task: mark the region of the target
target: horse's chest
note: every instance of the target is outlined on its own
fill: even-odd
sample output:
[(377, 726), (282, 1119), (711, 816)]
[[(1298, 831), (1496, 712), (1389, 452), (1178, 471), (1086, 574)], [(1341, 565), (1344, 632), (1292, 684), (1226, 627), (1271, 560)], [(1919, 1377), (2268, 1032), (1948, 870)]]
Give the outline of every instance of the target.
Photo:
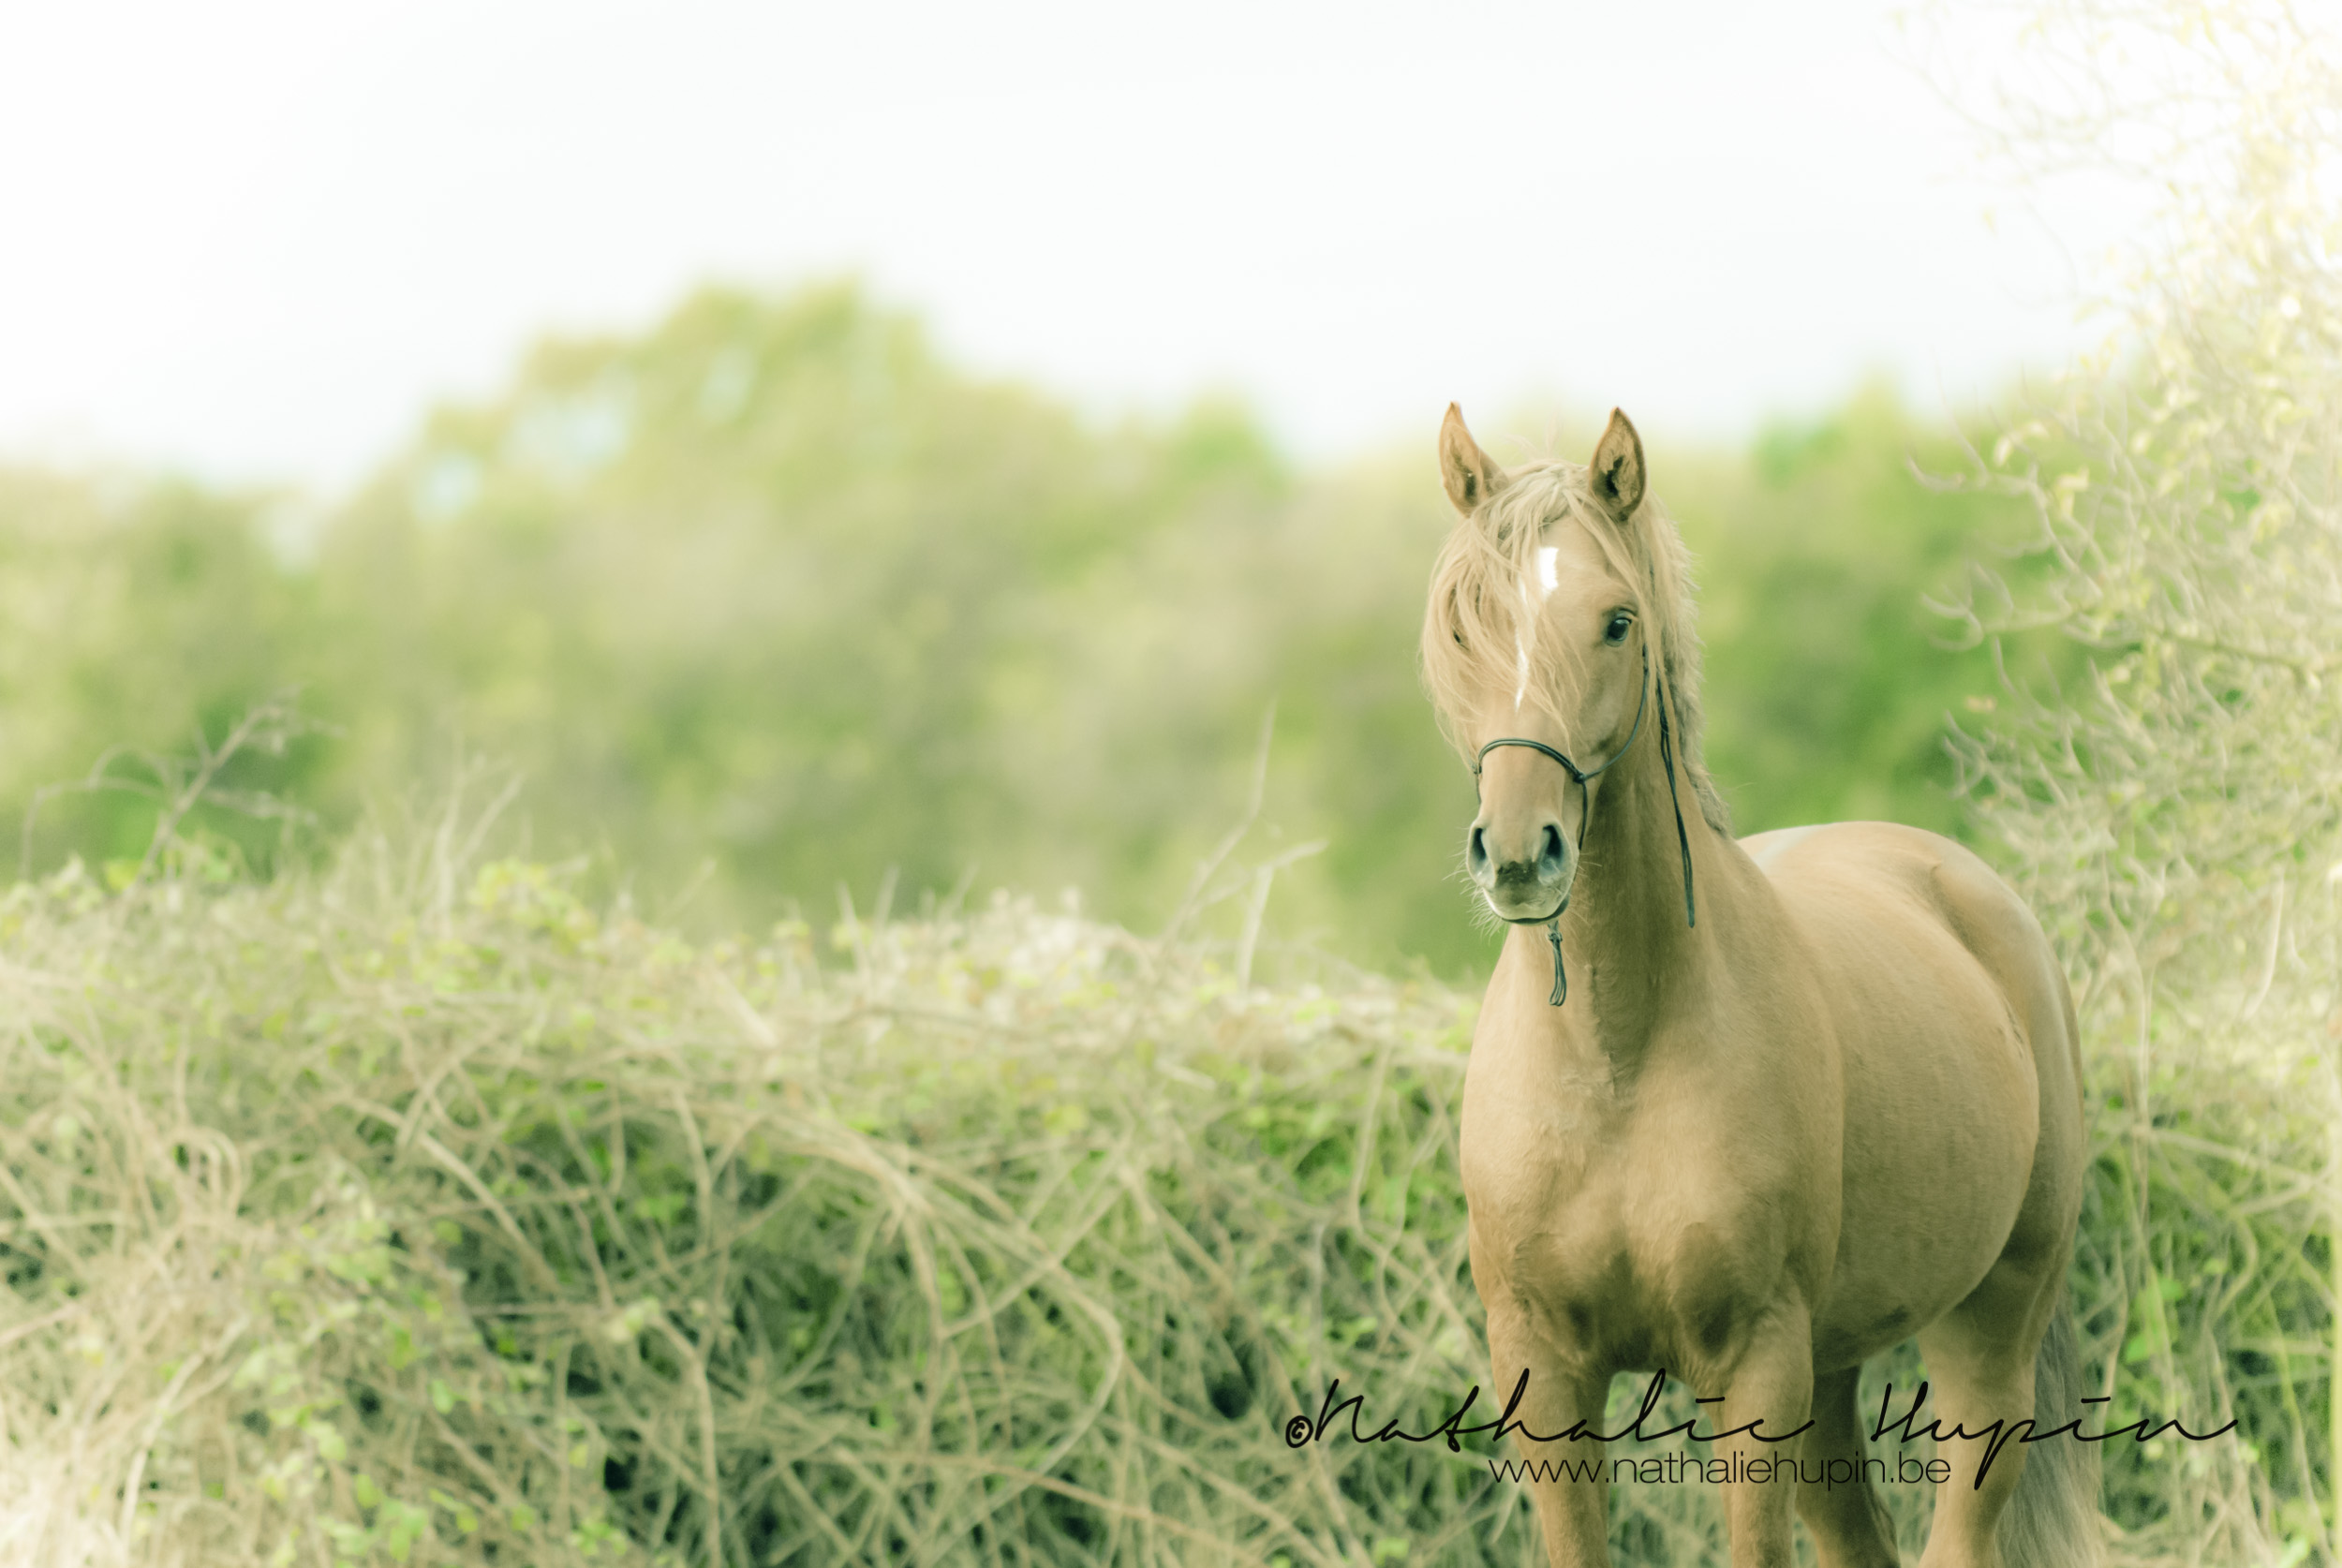
[(1771, 1204), (1683, 1142), (1622, 1140), (1608, 1146), (1597, 1141), (1536, 1156), (1517, 1149), (1508, 1169), (1468, 1172), (1477, 1283), (1490, 1309), (1516, 1313), (1536, 1326), (1541, 1338), (1594, 1360), (1617, 1366), (1669, 1366), (1683, 1371), (1729, 1360), (1742, 1331), (1770, 1299), (1781, 1278), (1786, 1238), (1764, 1218)]

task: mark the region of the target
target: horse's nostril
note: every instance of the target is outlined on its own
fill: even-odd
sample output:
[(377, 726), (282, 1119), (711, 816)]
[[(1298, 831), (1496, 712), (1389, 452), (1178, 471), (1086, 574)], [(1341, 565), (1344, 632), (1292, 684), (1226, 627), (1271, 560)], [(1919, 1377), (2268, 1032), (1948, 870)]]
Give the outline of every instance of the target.
[(1558, 869), (1563, 857), (1563, 842), (1557, 827), (1549, 823), (1545, 826), (1542, 860), (1548, 865)]
[(1483, 829), (1475, 825), (1469, 833), (1467, 853), (1468, 865), (1476, 875), (1488, 866), (1488, 858)]

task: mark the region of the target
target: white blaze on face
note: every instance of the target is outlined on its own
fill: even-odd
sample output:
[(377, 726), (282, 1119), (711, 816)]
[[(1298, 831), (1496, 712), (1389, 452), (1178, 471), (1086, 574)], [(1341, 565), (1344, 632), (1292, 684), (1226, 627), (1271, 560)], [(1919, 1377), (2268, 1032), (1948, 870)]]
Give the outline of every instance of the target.
[[(1535, 554), (1538, 591), (1533, 603), (1529, 585), (1525, 581), (1521, 585), (1521, 596), (1528, 621), (1534, 622), (1535, 606), (1550, 596), (1558, 587), (1557, 547), (1539, 547)], [(1517, 671), (1516, 713), (1524, 702), (1530, 669), (1530, 656), (1525, 639), (1517, 637)]]

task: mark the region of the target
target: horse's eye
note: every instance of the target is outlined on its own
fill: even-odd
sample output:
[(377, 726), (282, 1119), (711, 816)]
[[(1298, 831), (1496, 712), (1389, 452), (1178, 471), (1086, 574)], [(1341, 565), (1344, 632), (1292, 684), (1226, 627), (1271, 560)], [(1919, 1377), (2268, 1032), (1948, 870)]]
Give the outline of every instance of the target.
[(1613, 646), (1623, 643), (1632, 625), (1632, 617), (1623, 613), (1613, 616), (1606, 629), (1606, 642)]

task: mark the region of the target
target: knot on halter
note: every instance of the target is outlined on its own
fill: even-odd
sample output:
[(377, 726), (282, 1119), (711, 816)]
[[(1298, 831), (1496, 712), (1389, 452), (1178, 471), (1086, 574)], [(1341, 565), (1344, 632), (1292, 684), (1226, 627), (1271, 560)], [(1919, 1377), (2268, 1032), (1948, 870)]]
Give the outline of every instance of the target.
[[(1652, 687), (1647, 643), (1642, 649), (1641, 696), (1628, 737), (1609, 758), (1594, 768), (1581, 770), (1568, 756), (1551, 746), (1527, 737), (1500, 737), (1490, 741), (1477, 751), (1472, 766), (1476, 794), (1486, 755), (1500, 747), (1519, 747), (1536, 751), (1560, 764), (1581, 790), (1581, 812), (1578, 843), (1581, 850), (1591, 808), (1589, 781), (1615, 764), (1634, 744), (1650, 700)], [(1662, 763), (1667, 775), (1682, 861), (1687, 927), (1696, 927), (1693, 871), (1676, 782), (1668, 704), (1663, 690), (1658, 723)], [(1558, 923), (1570, 902), (1565, 895), (1561, 906), (1546, 923), (1553, 954), (1554, 982), (1548, 1002), (1556, 1008), (1566, 1002), (1567, 985)]]

